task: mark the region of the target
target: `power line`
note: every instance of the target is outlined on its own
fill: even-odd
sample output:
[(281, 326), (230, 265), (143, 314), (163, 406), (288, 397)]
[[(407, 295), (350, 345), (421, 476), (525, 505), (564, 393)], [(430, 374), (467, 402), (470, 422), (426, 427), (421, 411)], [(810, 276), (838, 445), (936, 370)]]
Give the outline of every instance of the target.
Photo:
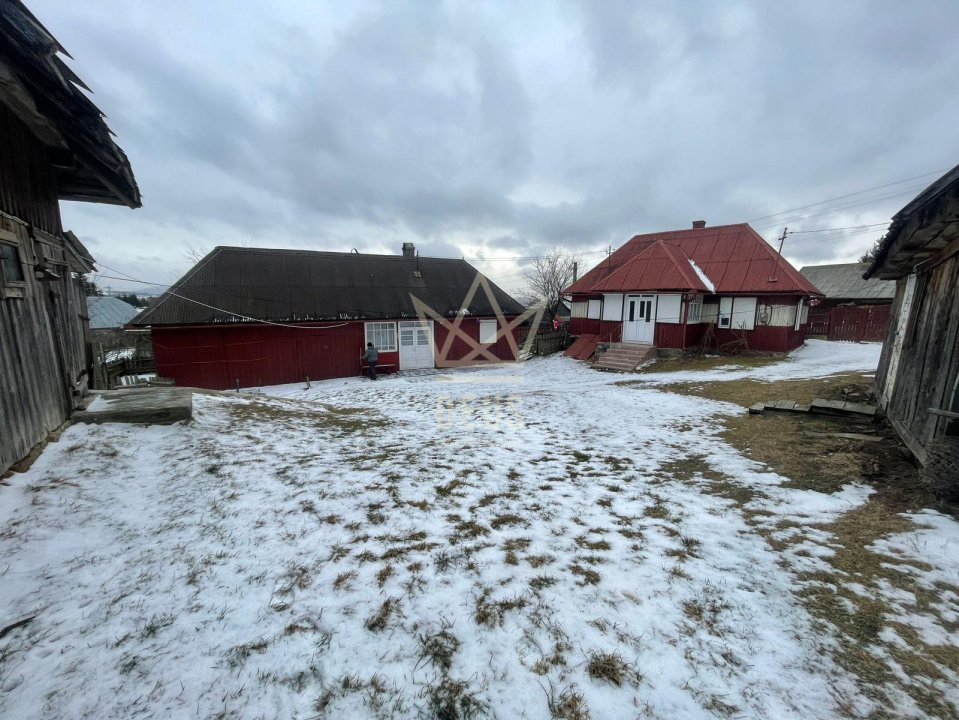
[(831, 228), (827, 228), (812, 230), (788, 231), (786, 235), (832, 232), (850, 230), (857, 230), (888, 225), (887, 221), (881, 223), (877, 223), (862, 225), (851, 226)]
[(746, 222), (751, 223), (810, 208), (820, 205), (891, 187), (933, 175), (940, 175), (947, 170), (936, 170), (870, 188), (853, 192), (804, 205), (748, 220)]

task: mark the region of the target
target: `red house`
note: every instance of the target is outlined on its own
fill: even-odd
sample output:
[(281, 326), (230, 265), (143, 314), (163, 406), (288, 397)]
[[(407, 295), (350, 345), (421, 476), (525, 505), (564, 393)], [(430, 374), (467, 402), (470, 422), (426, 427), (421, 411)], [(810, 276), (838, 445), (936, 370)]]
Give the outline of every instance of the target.
[(695, 221), (691, 229), (635, 236), (564, 291), (572, 297), (570, 334), (579, 336), (577, 357), (587, 358), (599, 343), (619, 343), (646, 347), (643, 358), (659, 348), (679, 350), (701, 346), (707, 333), (713, 333), (710, 346), (746, 342), (750, 350), (785, 353), (804, 344), (809, 300), (821, 294), (747, 224), (706, 227), (705, 221)]
[[(520, 304), (494, 284), (475, 286), (481, 276), (465, 260), (418, 257), (412, 244), (405, 243), (402, 256), (230, 247), (217, 247), (129, 324), (133, 328), (151, 328), (158, 375), (173, 378), (178, 385), (219, 389), (277, 384), (358, 375), (362, 370), (360, 356), (369, 341), (379, 350), (379, 368), (385, 372), (497, 360), (514, 360), (516, 331), (509, 322), (524, 311)], [(434, 319), (421, 319), (417, 312), (426, 306)]]

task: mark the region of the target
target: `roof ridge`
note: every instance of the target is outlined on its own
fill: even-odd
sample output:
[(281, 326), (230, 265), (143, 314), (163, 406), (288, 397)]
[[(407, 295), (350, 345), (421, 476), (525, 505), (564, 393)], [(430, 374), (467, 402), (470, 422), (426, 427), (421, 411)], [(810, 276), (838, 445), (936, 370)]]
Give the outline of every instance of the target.
[(410, 261), (423, 260), (437, 260), (455, 262), (470, 262), (464, 258), (449, 258), (433, 256), (407, 256), (399, 254), (371, 253), (364, 253), (348, 251), (338, 251), (291, 248), (248, 247), (229, 245), (218, 245), (213, 250), (224, 250), (248, 252), (283, 253), (340, 256), (344, 257), (353, 256), (371, 258), (369, 257)]

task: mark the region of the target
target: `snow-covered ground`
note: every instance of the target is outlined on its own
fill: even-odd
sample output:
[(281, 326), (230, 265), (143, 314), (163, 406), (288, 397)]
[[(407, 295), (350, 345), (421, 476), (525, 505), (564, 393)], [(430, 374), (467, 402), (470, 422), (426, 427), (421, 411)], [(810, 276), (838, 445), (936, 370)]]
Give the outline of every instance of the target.
[[(668, 392), (657, 373), (644, 385), (616, 386), (622, 376), (596, 372), (563, 357), (505, 366), (410, 374), (373, 383), (359, 378), (275, 387), (244, 394), (197, 394), (195, 421), (186, 427), (74, 426), (0, 492), (0, 626), (33, 618), (0, 638), (0, 716), (7, 718), (283, 718), (444, 717), (551, 718), (841, 717), (878, 708), (825, 649), (832, 645), (798, 597), (797, 572), (813, 570), (832, 552), (829, 533), (802, 524), (829, 522), (866, 502), (871, 491), (854, 481), (833, 495), (785, 487), (783, 478), (748, 460), (719, 437), (721, 415), (742, 412), (736, 406)], [(833, 372), (875, 369), (879, 346), (811, 343), (788, 359), (762, 368), (671, 374), (671, 380), (816, 377)], [(913, 558), (928, 582), (955, 583), (956, 522), (927, 510), (911, 535), (886, 539), (882, 552)], [(753, 509), (714, 491), (713, 477), (762, 492)], [(802, 538), (788, 554), (776, 550), (762, 532), (791, 522)], [(950, 634), (925, 614), (915, 622), (927, 633)], [(955, 677), (935, 685), (956, 705)], [(904, 696), (895, 714), (921, 714)], [(689, 460), (699, 464), (691, 476), (676, 469)], [(956, 596), (943, 595), (946, 611), (956, 612)]]

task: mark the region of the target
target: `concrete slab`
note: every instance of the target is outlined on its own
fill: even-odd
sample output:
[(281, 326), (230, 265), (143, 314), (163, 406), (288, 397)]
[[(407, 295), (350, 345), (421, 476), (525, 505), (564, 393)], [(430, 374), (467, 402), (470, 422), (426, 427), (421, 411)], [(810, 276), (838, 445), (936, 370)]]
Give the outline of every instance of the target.
[(132, 387), (121, 389), (99, 391), (98, 395), (87, 408), (74, 414), (73, 421), (95, 424), (112, 422), (165, 425), (191, 419), (193, 388), (171, 387)]

